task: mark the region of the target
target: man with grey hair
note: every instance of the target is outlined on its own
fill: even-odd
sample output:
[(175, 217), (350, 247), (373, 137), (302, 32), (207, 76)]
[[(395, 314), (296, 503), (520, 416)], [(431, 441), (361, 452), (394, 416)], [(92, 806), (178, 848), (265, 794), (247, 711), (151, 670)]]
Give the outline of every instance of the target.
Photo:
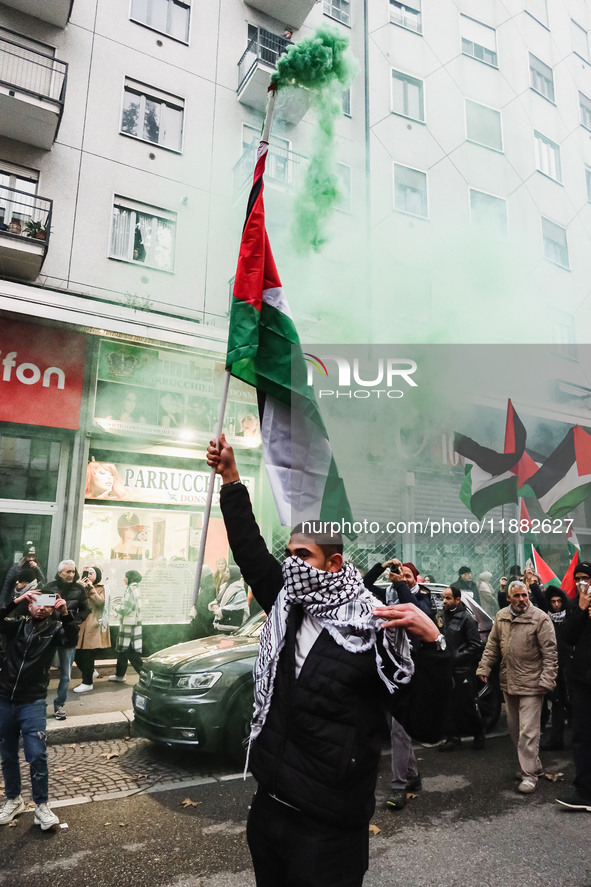
[(543, 770), (539, 757), (540, 721), (543, 697), (555, 688), (558, 666), (556, 638), (552, 622), (547, 614), (532, 605), (526, 585), (517, 579), (510, 583), (508, 590), (508, 606), (500, 610), (497, 614), (476, 674), (486, 683), (493, 668), (500, 663), (500, 682), (506, 705), (508, 727), (511, 738), (517, 750), (521, 771), (518, 791), (524, 794), (532, 793)]
[[(60, 563), (54, 580), (43, 587), (43, 593), (56, 593), (61, 597), (65, 599), (68, 611), (73, 617), (78, 626), (86, 619), (90, 612), (90, 608), (87, 601), (85, 588), (78, 582), (79, 576), (75, 562), (70, 559), (64, 559)], [(60, 678), (54, 703), (54, 711), (56, 719), (61, 720), (66, 719), (65, 704), (70, 681), (72, 666), (77, 648), (76, 647), (62, 646), (58, 647)]]

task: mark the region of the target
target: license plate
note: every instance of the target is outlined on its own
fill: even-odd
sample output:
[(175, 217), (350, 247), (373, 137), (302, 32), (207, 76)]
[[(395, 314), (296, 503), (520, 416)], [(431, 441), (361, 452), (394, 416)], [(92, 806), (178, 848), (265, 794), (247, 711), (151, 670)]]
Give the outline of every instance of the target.
[(147, 706), (147, 698), (140, 695), (136, 695), (135, 700), (135, 707), (140, 710), (145, 711)]

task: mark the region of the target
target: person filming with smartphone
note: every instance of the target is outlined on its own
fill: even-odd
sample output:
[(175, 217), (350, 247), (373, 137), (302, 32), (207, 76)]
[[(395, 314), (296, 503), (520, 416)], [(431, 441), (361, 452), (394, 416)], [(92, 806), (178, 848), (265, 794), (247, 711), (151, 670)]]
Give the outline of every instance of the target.
[[(65, 600), (56, 593), (42, 594), (36, 590), (29, 590), (6, 605), (0, 612), (0, 632), (6, 640), (6, 651), (0, 675), (0, 754), (6, 799), (0, 810), (0, 825), (6, 825), (27, 808), (21, 796), (21, 778), (19, 760), (19, 740), (21, 735), (26, 759), (29, 764), (33, 799), (35, 803), (34, 823), (44, 831), (60, 822), (48, 804), (48, 773), (46, 743), (46, 700), (50, 667), (56, 650), (75, 647), (79, 627), (69, 611)], [(28, 615), (14, 615), (21, 604), (28, 607)]]

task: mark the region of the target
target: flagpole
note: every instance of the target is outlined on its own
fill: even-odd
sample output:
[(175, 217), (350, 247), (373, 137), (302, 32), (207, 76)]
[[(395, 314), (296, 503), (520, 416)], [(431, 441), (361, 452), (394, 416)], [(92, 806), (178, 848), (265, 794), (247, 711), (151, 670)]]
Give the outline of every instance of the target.
[[(210, 472), (206, 500), (203, 515), (203, 522), (199, 548), (193, 592), (192, 606), (193, 616), (198, 597), (204, 561), (204, 556), (214, 491), (216, 475), (216, 471), (213, 467)], [(268, 89), (267, 103), (261, 138), (261, 142), (269, 143), (270, 134), (274, 112), (277, 89), (273, 84)], [(219, 442), (223, 429), (223, 424), (227, 402), (231, 373), (226, 368), (218, 416), (215, 439)]]

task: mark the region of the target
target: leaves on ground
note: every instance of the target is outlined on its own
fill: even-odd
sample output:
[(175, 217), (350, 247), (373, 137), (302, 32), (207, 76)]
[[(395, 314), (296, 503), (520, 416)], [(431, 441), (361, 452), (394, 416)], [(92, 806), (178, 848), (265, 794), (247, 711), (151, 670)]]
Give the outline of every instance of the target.
[(82, 777), (73, 777), (71, 781), (75, 783), (83, 782), (82, 781)]
[(563, 773), (559, 772), (555, 773), (545, 772), (544, 774), (544, 778), (551, 782), (555, 782), (564, 781), (565, 777)]
[(100, 756), (106, 758), (104, 759), (108, 762), (113, 758), (120, 757), (119, 753), (115, 752), (102, 752)]
[(377, 826), (373, 824), (369, 824), (369, 832), (374, 835), (380, 834), (381, 830), (378, 826)]
[(187, 797), (181, 803), (182, 808), (195, 807), (201, 802), (196, 802), (191, 799)]
[(75, 743), (71, 744), (68, 747), (72, 749), (76, 749), (77, 748), (77, 744)]
[(56, 772), (65, 772), (69, 769), (68, 768), (67, 766), (64, 766), (56, 768)]
[(418, 797), (417, 794), (409, 792), (406, 793), (406, 798), (409, 799), (415, 799)]

